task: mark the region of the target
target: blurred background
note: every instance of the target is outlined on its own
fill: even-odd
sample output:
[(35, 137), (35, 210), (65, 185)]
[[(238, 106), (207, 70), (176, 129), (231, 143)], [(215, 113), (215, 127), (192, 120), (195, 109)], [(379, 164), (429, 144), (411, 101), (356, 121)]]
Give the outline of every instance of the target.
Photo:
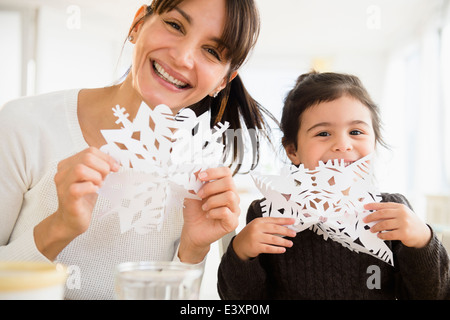
[[(381, 191), (402, 193), (410, 200), (417, 214), (444, 235), (450, 222), (450, 0), (256, 0), (260, 9), (262, 26), (259, 42), (248, 62), (241, 70), (241, 74), (251, 94), (278, 118), (286, 95), (299, 75), (311, 70), (343, 72), (358, 75), (381, 108), (384, 125), (384, 136), (391, 148), (378, 150), (377, 175)], [(125, 40), (135, 13), (140, 6), (149, 2), (133, 0), (0, 0), (0, 106), (11, 99), (65, 89), (107, 86), (117, 81), (130, 65), (132, 48)], [(201, 298), (216, 299), (215, 278), (221, 252), (220, 243), (211, 250), (205, 275)], [(242, 220), (237, 232), (245, 225), (246, 210), (250, 202), (261, 197), (247, 174), (236, 177), (241, 196)], [(279, 137), (275, 129), (275, 151), (266, 146), (262, 148), (272, 156), (263, 156), (258, 170), (265, 173), (274, 173), (287, 161), (278, 145)]]

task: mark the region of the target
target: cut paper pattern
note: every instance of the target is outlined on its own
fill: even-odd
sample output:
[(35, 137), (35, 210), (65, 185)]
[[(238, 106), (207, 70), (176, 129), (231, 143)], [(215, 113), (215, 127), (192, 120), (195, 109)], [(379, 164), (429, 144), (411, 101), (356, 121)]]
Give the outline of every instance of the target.
[[(119, 214), (120, 229), (122, 233), (133, 229), (138, 233), (144, 234), (155, 230), (160, 231), (164, 220), (164, 213), (167, 205), (175, 205), (181, 207), (185, 198), (200, 199), (196, 194), (203, 184), (197, 177), (198, 172), (221, 165), (224, 146), (221, 142), (222, 136), (228, 127), (228, 123), (218, 123), (211, 131), (210, 126), (210, 112), (206, 112), (198, 117), (191, 109), (184, 109), (174, 116), (168, 106), (160, 105), (152, 110), (143, 102), (134, 120), (130, 121), (125, 109), (118, 106), (112, 109), (117, 119), (116, 124), (122, 124), (122, 129), (104, 130), (100, 131), (107, 142), (100, 150), (112, 156), (121, 166), (119, 172), (109, 174), (105, 180), (103, 186), (97, 193), (109, 202), (108, 209), (100, 213), (101, 217), (111, 214)], [(177, 195), (172, 199), (171, 194)]]
[(313, 170), (306, 169), (302, 163), (299, 167), (291, 166), (282, 168), (280, 175), (265, 176), (256, 174), (252, 175), (255, 184), (265, 198), (261, 203), (262, 212), (264, 217), (283, 217), (296, 218), (296, 223), (289, 227), (297, 232), (309, 229), (322, 236), (325, 240), (330, 239), (339, 243), (350, 250), (374, 256), (387, 263), (393, 265), (393, 255), (386, 243), (369, 230), (376, 222), (367, 224), (362, 221), (371, 212), (363, 208), (365, 204), (381, 201), (381, 195), (373, 181), (373, 172), (371, 162), (373, 155), (371, 154), (347, 166), (343, 160), (331, 160), (326, 163), (320, 162), (318, 167)]

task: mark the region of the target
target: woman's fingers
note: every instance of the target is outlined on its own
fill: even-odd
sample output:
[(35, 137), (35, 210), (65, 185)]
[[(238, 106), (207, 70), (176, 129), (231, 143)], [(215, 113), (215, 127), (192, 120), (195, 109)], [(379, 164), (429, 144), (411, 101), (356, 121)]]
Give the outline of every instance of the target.
[(209, 169), (200, 173), (198, 176), (200, 180), (206, 182), (199, 191), (198, 194), (202, 199), (218, 194), (228, 191), (236, 192), (236, 188), (231, 173), (230, 169), (226, 167), (221, 167), (219, 168)]
[(240, 210), (239, 204), (240, 200), (239, 196), (235, 192), (229, 191), (225, 191), (225, 192), (208, 197), (203, 203), (202, 208), (205, 211), (209, 211), (216, 208), (225, 207), (229, 208), (233, 212), (239, 212)]
[(118, 171), (119, 167), (118, 163), (110, 156), (104, 153), (96, 148), (89, 148), (85, 152), (80, 154), (80, 162), (92, 169), (98, 171), (101, 175), (104, 180), (108, 174), (112, 171)]
[(118, 171), (119, 166), (115, 160), (110, 156), (91, 146), (90, 148), (86, 149), (72, 157), (69, 158), (62, 161), (58, 164), (58, 171), (55, 177), (56, 184), (67, 184), (89, 181), (98, 186), (100, 188), (104, 180), (109, 173)]
[(221, 179), (227, 177), (232, 177), (232, 175), (231, 170), (227, 167), (218, 167), (216, 168), (211, 168), (203, 171), (198, 174), (198, 178), (202, 181), (208, 181)]
[(75, 181), (80, 183), (88, 181), (99, 188), (102, 186), (104, 180), (104, 176), (102, 172), (98, 169), (94, 169), (84, 164), (78, 164), (73, 168), (73, 172), (75, 180)]
[(82, 182), (74, 184), (71, 184), (68, 190), (69, 195), (76, 199), (81, 198), (88, 194), (93, 194), (97, 192), (99, 188), (97, 185), (92, 182), (88, 181), (86, 182)]
[(115, 172), (119, 170), (119, 166), (115, 160), (110, 156), (93, 147), (90, 147), (68, 158), (61, 161), (58, 165), (58, 169), (54, 179), (56, 186), (58, 197), (59, 206), (57, 212), (59, 216), (63, 217), (62, 221), (65, 221), (68, 230), (72, 230), (74, 234), (79, 234), (85, 231), (89, 225), (92, 212), (98, 197), (97, 191), (101, 188), (105, 179), (110, 172)]

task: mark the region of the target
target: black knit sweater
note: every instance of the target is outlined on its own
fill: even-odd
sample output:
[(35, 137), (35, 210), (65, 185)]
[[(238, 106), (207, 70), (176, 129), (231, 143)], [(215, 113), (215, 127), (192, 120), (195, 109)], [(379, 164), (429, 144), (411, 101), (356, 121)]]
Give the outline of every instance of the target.
[[(285, 300), (292, 299), (398, 299), (450, 299), (450, 286), (449, 259), (446, 250), (432, 231), (432, 238), (426, 247), (420, 249), (408, 248), (398, 241), (386, 241), (393, 252), (395, 267), (367, 254), (353, 252), (334, 241), (325, 239), (312, 231), (306, 230), (292, 238), (293, 246), (283, 254), (262, 254), (251, 260), (243, 261), (235, 254), (231, 242), (221, 261), (218, 272), (218, 289), (221, 299), (281, 299)], [(247, 216), (247, 223), (256, 218), (262, 216), (260, 205), (261, 199), (250, 204)], [(403, 196), (396, 194), (383, 194), (383, 202), (392, 202), (403, 203), (411, 207)], [(380, 289), (374, 288), (374, 277), (379, 270)]]

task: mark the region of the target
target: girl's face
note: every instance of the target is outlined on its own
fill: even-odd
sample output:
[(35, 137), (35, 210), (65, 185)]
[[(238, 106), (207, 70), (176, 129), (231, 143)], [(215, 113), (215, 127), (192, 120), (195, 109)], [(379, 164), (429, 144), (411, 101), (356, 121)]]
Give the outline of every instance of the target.
[(291, 144), (285, 147), (288, 156), (294, 165), (298, 165), (303, 163), (305, 167), (311, 170), (317, 167), (320, 161), (326, 162), (335, 159), (344, 159), (346, 166), (375, 151), (375, 135), (372, 124), (371, 110), (358, 100), (345, 95), (340, 98), (329, 102), (324, 102), (309, 108), (302, 114), (300, 126), (297, 136), (297, 147)]
[[(230, 68), (230, 63), (224, 59), (224, 53), (219, 50), (219, 42), (224, 28), (226, 16), (225, 0), (186, 0), (171, 11), (158, 15), (154, 13), (144, 22), (137, 25), (131, 32), (135, 46), (133, 55), (132, 78), (134, 88), (148, 105), (153, 107), (160, 104), (166, 104), (175, 111), (198, 102), (205, 97), (223, 89), (227, 83), (227, 75)], [(135, 22), (139, 20), (145, 12), (145, 7), (141, 7), (136, 16)]]

